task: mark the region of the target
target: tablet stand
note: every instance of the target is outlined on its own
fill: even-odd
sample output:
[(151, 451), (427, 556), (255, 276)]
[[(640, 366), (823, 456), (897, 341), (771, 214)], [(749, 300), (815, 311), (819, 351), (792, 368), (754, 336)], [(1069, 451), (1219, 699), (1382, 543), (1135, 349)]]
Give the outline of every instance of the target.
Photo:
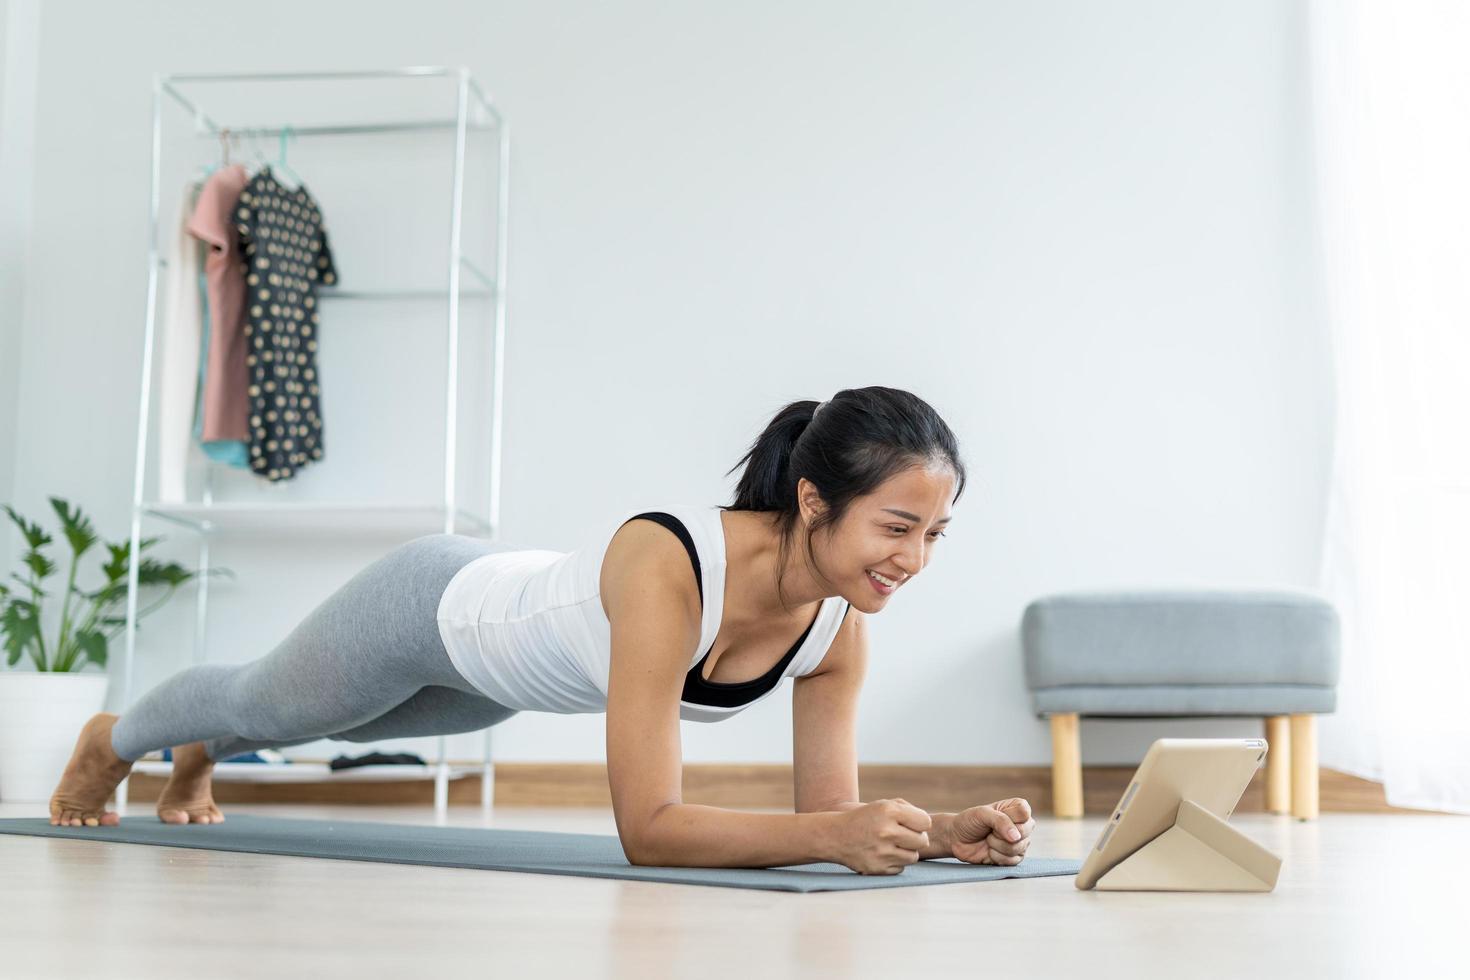
[(1102, 890), (1227, 891), (1272, 891), (1277, 880), (1281, 859), (1244, 835), (1211, 812), (1186, 799), (1180, 803), (1173, 825), (1105, 873), (1093, 887)]

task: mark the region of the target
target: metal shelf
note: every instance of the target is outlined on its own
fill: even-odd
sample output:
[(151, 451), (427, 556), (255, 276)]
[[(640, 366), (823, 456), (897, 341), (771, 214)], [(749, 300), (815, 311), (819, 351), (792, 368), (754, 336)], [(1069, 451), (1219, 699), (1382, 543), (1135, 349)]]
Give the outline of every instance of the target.
[[(319, 300), (380, 300), (417, 299), (446, 301), (451, 298), (447, 287), (431, 288), (399, 287), (354, 290), (318, 284), (313, 295)], [(456, 295), (461, 299), (494, 299), (500, 295), (494, 280), (467, 257), (461, 257), (460, 266), (483, 285), (477, 288), (460, 288)], [(155, 258), (160, 268), (167, 269), (169, 262), (161, 255)]]
[[(320, 290), (316, 295), (317, 300), (369, 300), (416, 299), (446, 301), (448, 297), (444, 290), (422, 289), (381, 289), (377, 290)], [(493, 289), (461, 290), (460, 299), (471, 298), (475, 299), (494, 298), (496, 294)]]
[[(269, 503), (232, 502), (198, 503), (145, 502), (142, 509), (145, 514), (203, 533), (225, 534), (274, 530), (289, 534), (374, 532), (379, 533), (427, 534), (442, 530), (447, 525), (444, 508), (440, 505), (346, 502), (291, 502)], [(494, 530), (488, 519), (463, 508), (454, 511), (453, 533), (480, 532), (488, 533)]]
[[(412, 535), (470, 530), (494, 540), (498, 535), (502, 437), (509, 141), (505, 119), (464, 67), (412, 67), (386, 70), (252, 73), (160, 74), (154, 76), (151, 150), (148, 275), (131, 526), (131, 555), (139, 555), (144, 519), (164, 520), (199, 532), (199, 574), (196, 580), (195, 662), (203, 662), (208, 607), (210, 544), (216, 534), (275, 531), (290, 535), (368, 533)], [(159, 249), (160, 177), (164, 147), (179, 145), (163, 139), (165, 105), (182, 107), (185, 121), (198, 136), (218, 137), (225, 131), (261, 136), (288, 131), (299, 137), (331, 137), (372, 133), (418, 133), (425, 139), (453, 138), (454, 156), (450, 177), (447, 275), (441, 288), (319, 289), (318, 297), (336, 302), (435, 299), (446, 302), (446, 349), (443, 501), (435, 504), (352, 501), (292, 502), (213, 501), (213, 464), (207, 470), (203, 499), (195, 501), (145, 500), (160, 270), (168, 266)], [(440, 105), (422, 119), (362, 120), (314, 120), (308, 125), (221, 126), (200, 101), (183, 95), (178, 86), (200, 83), (285, 83), (305, 81), (355, 81), (442, 78), (456, 82), (455, 111), (451, 118)], [(457, 500), (460, 313), (461, 300), (493, 300), (489, 491), (483, 516)], [(468, 130), (494, 129), (494, 270), (482, 269), (465, 255), (462, 242)], [(402, 767), (360, 767), (396, 770), (389, 778), (434, 778), (436, 816), (442, 823), (447, 813), (447, 780), (481, 770), (477, 767), (449, 767), (445, 761), (445, 738), (439, 736), (437, 764), (412, 776)], [(122, 675), (122, 705), (131, 705), (138, 605), (138, 564), (130, 562)], [(493, 793), (490, 729), (485, 730), (482, 805), (489, 809)], [(240, 778), (275, 778), (268, 763), (218, 765), (216, 779), (240, 769), (251, 770)], [(289, 779), (324, 778), (306, 764), (292, 763)], [(126, 805), (126, 779), (117, 788), (118, 806)], [(386, 778), (378, 773), (347, 777), (346, 770), (329, 778)], [(139, 764), (138, 771), (149, 772), (151, 764)], [(476, 285), (461, 288), (466, 276)], [(292, 105), (308, 107), (300, 97)]]
[[(332, 771), (328, 763), (317, 762), (263, 763), (237, 762), (219, 762), (212, 769), (212, 780), (219, 782), (283, 783), (349, 782), (381, 782), (433, 780), (439, 777), (439, 765), (366, 765)], [(142, 760), (133, 763), (133, 773), (166, 777), (171, 776), (173, 769), (172, 761)], [(445, 766), (445, 778), (452, 780), (483, 773), (484, 766), (459, 764)]]

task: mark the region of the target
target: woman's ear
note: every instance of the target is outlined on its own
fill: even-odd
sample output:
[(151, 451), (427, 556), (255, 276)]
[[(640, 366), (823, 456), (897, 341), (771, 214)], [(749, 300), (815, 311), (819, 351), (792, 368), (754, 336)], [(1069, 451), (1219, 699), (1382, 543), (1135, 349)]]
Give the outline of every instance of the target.
[(800, 514), (804, 521), (809, 524), (827, 510), (827, 506), (816, 486), (809, 480), (804, 477), (799, 479), (797, 486), (798, 505)]

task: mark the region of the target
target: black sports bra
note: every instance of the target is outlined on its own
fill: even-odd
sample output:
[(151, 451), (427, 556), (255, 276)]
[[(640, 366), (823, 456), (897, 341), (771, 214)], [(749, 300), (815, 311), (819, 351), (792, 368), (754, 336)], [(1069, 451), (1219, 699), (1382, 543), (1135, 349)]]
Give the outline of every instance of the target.
[[(815, 618), (789, 651), (766, 674), (747, 682), (714, 682), (703, 678), (703, 668), (712, 650), (712, 646), (686, 675), (681, 699), (687, 703), (723, 707), (735, 707), (749, 704), (779, 685), (785, 670), (807, 638), (816, 622)], [(682, 542), (691, 560), (700, 594), (701, 608), (704, 602), (701, 565), (691, 536), (683, 523), (677, 518), (665, 512), (646, 512), (634, 516), (628, 520), (645, 519), (653, 521), (672, 531)]]

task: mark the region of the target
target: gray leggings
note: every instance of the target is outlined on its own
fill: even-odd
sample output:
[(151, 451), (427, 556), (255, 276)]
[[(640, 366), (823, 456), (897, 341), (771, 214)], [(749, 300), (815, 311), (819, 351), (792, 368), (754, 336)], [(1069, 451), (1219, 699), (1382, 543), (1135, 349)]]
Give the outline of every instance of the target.
[(320, 604), (271, 653), (246, 664), (201, 664), (184, 670), (155, 687), (122, 714), (112, 729), (112, 746), (121, 758), (133, 761), (150, 751), (202, 741), (210, 759), (221, 759), (263, 748), (276, 748), (329, 738), (356, 742), (477, 731), (502, 722), (517, 712), (485, 697), (458, 673), (446, 651), (438, 631), (437, 609), (448, 582), (469, 561), (505, 547), (463, 535), (435, 534), (409, 541), (368, 566)]

